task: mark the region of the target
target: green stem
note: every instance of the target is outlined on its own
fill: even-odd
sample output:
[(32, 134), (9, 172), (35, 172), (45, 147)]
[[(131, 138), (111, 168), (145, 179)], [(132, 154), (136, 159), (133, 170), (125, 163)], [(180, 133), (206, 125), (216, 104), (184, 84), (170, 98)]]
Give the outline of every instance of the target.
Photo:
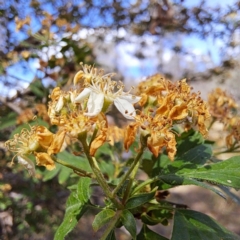
[(120, 210), (118, 211), (117, 211), (115, 215), (112, 219), (110, 223), (105, 230), (101, 238), (99, 239), (101, 240), (105, 240), (108, 236), (110, 233), (114, 228), (121, 215), (122, 211)]
[(140, 184), (133, 190), (132, 194), (134, 194), (138, 192), (147, 185), (148, 185), (154, 182), (159, 180), (158, 177), (154, 177), (156, 178), (149, 179), (145, 181)]
[(224, 151), (222, 151), (214, 153), (214, 156), (219, 155), (225, 153), (239, 153), (239, 151), (234, 151), (240, 147), (238, 144), (238, 146), (234, 146), (231, 148)]
[(92, 178), (95, 178), (94, 174), (81, 169), (74, 166), (68, 163), (66, 163), (66, 162), (56, 158), (53, 154), (51, 157), (55, 162), (56, 162), (62, 165), (72, 169), (77, 172), (83, 175), (84, 176)]
[(102, 173), (95, 158), (91, 156), (89, 152), (89, 148), (85, 139), (80, 139), (81, 142), (85, 153), (90, 165), (97, 180), (99, 184), (103, 190), (106, 196), (120, 209), (124, 208), (119, 199), (115, 198), (113, 194)]
[(139, 167), (140, 163), (140, 161), (138, 161), (133, 170), (131, 174), (130, 173), (130, 178), (125, 192), (123, 198), (122, 202), (123, 202), (124, 205), (127, 201), (129, 197), (133, 183)]
[(126, 173), (120, 181), (116, 187), (113, 191), (112, 193), (114, 197), (115, 196), (124, 183), (132, 172), (139, 161), (143, 153), (144, 147), (145, 146), (141, 146), (140, 150), (137, 155), (130, 167)]

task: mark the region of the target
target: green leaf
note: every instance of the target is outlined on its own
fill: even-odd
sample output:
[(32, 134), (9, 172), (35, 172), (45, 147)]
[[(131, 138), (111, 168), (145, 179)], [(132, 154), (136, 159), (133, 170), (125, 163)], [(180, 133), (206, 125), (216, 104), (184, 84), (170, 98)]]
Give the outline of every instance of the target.
[(205, 239), (218, 240), (222, 239), (231, 240), (239, 240), (240, 237), (221, 226), (214, 220), (208, 216), (199, 212), (191, 210), (184, 210), (180, 209), (175, 212), (173, 229), (172, 236), (171, 240), (177, 240), (181, 239), (188, 240), (207, 240)]
[(121, 217), (122, 221), (122, 222), (124, 226), (129, 232), (133, 238), (135, 240), (136, 238), (136, 222), (134, 217), (131, 212), (125, 209), (122, 213)]
[(147, 176), (151, 176), (152, 170), (154, 165), (154, 161), (153, 161), (150, 159), (142, 159), (141, 169), (146, 173), (149, 175)]
[(114, 211), (110, 209), (104, 209), (104, 210), (100, 212), (96, 215), (92, 225), (94, 230), (94, 231), (98, 231), (101, 227), (108, 223), (114, 216), (115, 215), (115, 211)]
[(43, 180), (44, 182), (50, 180), (56, 176), (59, 172), (61, 167), (59, 164), (56, 164), (56, 168), (51, 171), (47, 170), (48, 169), (44, 169), (43, 176)]
[(240, 188), (240, 156), (236, 156), (226, 160), (217, 163), (209, 164), (202, 167), (200, 167), (194, 170), (192, 169), (184, 169), (180, 170), (177, 174), (188, 178), (193, 178), (203, 180), (205, 180), (213, 184), (219, 184), (235, 188)]
[(116, 239), (115, 235), (114, 230), (112, 230), (107, 237), (106, 240), (116, 240)]
[(79, 181), (77, 187), (77, 192), (78, 198), (80, 201), (85, 203), (88, 202), (88, 201), (90, 197), (90, 192), (91, 194), (90, 189), (91, 179), (89, 178), (82, 178), (81, 177), (82, 181)]
[[(144, 224), (140, 232), (137, 237), (137, 240), (168, 240), (168, 239), (162, 236), (151, 230)], [(182, 239), (181, 237), (180, 239)]]
[(72, 169), (69, 168), (64, 166), (62, 166), (61, 165), (60, 170), (58, 177), (58, 181), (61, 185), (62, 184), (67, 181), (67, 180), (72, 172)]
[(169, 222), (173, 217), (173, 207), (172, 203), (169, 203), (166, 201), (157, 200), (159, 204), (149, 204), (145, 210), (141, 215), (141, 218), (142, 222), (148, 225), (156, 225), (160, 223), (165, 226), (167, 226)]
[[(72, 191), (67, 201), (65, 215), (63, 221), (56, 231), (54, 238), (54, 240), (63, 240), (68, 233), (73, 230), (73, 229), (77, 224), (82, 215), (84, 214), (87, 209), (86, 204), (87, 203), (89, 199), (88, 200), (87, 196), (90, 196), (90, 187), (89, 189), (90, 183), (90, 179), (88, 178), (81, 178), (78, 183), (77, 186), (77, 191)], [(84, 196), (83, 198), (81, 195), (82, 193)], [(83, 188), (85, 189), (80, 189)]]
[(37, 96), (40, 97), (44, 97), (45, 95), (45, 89), (41, 81), (42, 80), (34, 80), (34, 81), (30, 83), (29, 87), (32, 92)]
[(192, 129), (187, 132), (183, 132), (180, 137), (176, 136), (177, 144), (177, 153), (176, 157), (179, 157), (186, 153), (188, 151), (197, 146), (202, 144), (204, 142), (204, 138), (203, 137), (200, 133), (195, 131)]
[(144, 213), (141, 215), (141, 219), (143, 223), (151, 226), (153, 225), (157, 225), (157, 224), (161, 223), (161, 220), (156, 218), (154, 218), (150, 216), (146, 213)]
[(167, 189), (173, 187), (171, 186), (188, 185), (194, 185), (205, 188), (212, 191), (225, 199), (226, 199), (225, 195), (222, 192), (208, 184), (197, 180), (193, 178), (189, 178), (184, 176), (181, 176), (173, 174), (167, 174), (169, 175), (165, 175), (159, 176), (159, 177), (161, 184), (161, 188), (163, 189)]
[(0, 119), (0, 130), (16, 125), (16, 122), (17, 114), (13, 112), (12, 112), (7, 115), (8, 116), (2, 117)]
[(88, 158), (85, 158), (80, 156), (76, 156), (66, 151), (60, 152), (62, 153), (57, 154), (57, 158), (58, 158), (76, 167), (84, 170), (90, 172), (92, 172), (91, 168), (87, 159)]
[(173, 174), (181, 169), (195, 169), (199, 166), (202, 166), (207, 160), (211, 158), (212, 153), (210, 145), (202, 144), (197, 146), (193, 148), (186, 151), (185, 153), (178, 157), (172, 162), (169, 159), (166, 155), (162, 154), (159, 157), (155, 163), (152, 173), (151, 177), (152, 177), (164, 174), (169, 173)]
[(206, 163), (206, 162), (212, 155), (212, 151), (210, 146), (205, 144), (201, 144), (189, 150), (176, 159), (175, 161), (184, 160), (184, 162), (190, 162), (198, 165), (202, 165)]
[(155, 188), (152, 192), (148, 193), (143, 193), (135, 195), (128, 200), (126, 204), (126, 209), (130, 209), (135, 208), (142, 205), (147, 202), (153, 199), (153, 198), (155, 194)]

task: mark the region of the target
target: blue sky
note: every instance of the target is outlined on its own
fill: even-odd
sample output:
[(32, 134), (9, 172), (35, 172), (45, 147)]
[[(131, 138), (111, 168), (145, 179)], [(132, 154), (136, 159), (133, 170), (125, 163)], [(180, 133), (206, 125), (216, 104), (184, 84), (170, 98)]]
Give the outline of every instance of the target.
[[(129, 44), (121, 43), (116, 48), (119, 58), (117, 61), (120, 70), (122, 70), (122, 74), (128, 78), (133, 79), (139, 78), (143, 75), (149, 75), (153, 74), (157, 71), (156, 69), (157, 63), (154, 59), (154, 56), (149, 56), (149, 58), (140, 61), (140, 60), (130, 54), (136, 47), (136, 45), (127, 43)], [(181, 36), (181, 41), (182, 47), (194, 53), (197, 57), (203, 55), (210, 55), (212, 59), (214, 64), (219, 64), (221, 58), (221, 54), (220, 49), (222, 43), (220, 39), (214, 42), (213, 40), (209, 39), (204, 40), (199, 38), (200, 37), (192, 35), (184, 36), (176, 35), (176, 39), (173, 38), (171, 41), (177, 43), (177, 38)], [(19, 66), (15, 66), (8, 69), (8, 72), (12, 75), (17, 74), (19, 78), (26, 80), (22, 84), (23, 87), (26, 87), (27, 83), (25, 82), (30, 82), (36, 74), (38, 63), (33, 60), (29, 64), (30, 71), (25, 71)], [(217, 5), (224, 6), (231, 5), (235, 0), (223, 0), (221, 1), (217, 0), (205, 1), (209, 7), (216, 7)], [(168, 48), (167, 44), (170, 39), (166, 39), (166, 43), (165, 48), (163, 52), (163, 59), (168, 60), (171, 56), (172, 52)], [(200, 2), (200, 0), (185, 0), (184, 3), (187, 6), (194, 6)], [(152, 43), (151, 48), (147, 48), (154, 53), (156, 49)], [(151, 42), (154, 37), (149, 36), (147, 40)], [(10, 92), (13, 94), (15, 90), (11, 88)], [(199, 66), (199, 71), (203, 70), (200, 65)], [(9, 93), (9, 88), (6, 93), (10, 94)], [(3, 87), (0, 82), (0, 87)]]

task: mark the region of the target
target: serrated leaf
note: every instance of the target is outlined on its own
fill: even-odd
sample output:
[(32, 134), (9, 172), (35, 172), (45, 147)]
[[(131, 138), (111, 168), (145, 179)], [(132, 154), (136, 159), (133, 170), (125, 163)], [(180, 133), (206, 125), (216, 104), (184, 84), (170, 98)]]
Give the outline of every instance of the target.
[(135, 208), (142, 205), (147, 202), (151, 200), (151, 198), (152, 200), (155, 194), (155, 191), (153, 191), (149, 193), (144, 193), (135, 195), (128, 200), (126, 204), (126, 209), (130, 209)]
[(202, 144), (204, 142), (204, 138), (203, 137), (200, 133), (195, 131), (192, 129), (187, 132), (183, 132), (180, 137), (176, 136), (177, 144), (177, 153), (176, 157), (180, 157), (181, 156), (188, 151), (193, 148), (197, 146)]
[(236, 156), (226, 160), (225, 160), (221, 162), (211, 164), (200, 167), (196, 169), (184, 169), (177, 172), (177, 175), (180, 175), (188, 178), (192, 178), (204, 180), (214, 184), (218, 184), (235, 188), (240, 188), (240, 156)]
[(116, 212), (110, 209), (105, 209), (103, 210), (96, 215), (94, 220), (92, 226), (95, 232), (97, 231), (106, 224), (114, 217), (115, 213)]
[(240, 237), (231, 232), (220, 225), (214, 220), (208, 216), (202, 213), (191, 210), (184, 210), (180, 209), (175, 211), (173, 230), (171, 240), (177, 240), (181, 239), (188, 240), (207, 240), (205, 239), (218, 240), (222, 239), (231, 240), (239, 240)]
[(124, 209), (121, 215), (122, 223), (127, 230), (131, 235), (134, 240), (136, 239), (136, 222), (134, 217), (131, 212), (125, 209), (125, 211)]
[(77, 199), (76, 198), (74, 193), (72, 193), (69, 197), (67, 203), (67, 207), (65, 211), (65, 215), (63, 221), (56, 231), (54, 238), (54, 240), (63, 240), (68, 233), (72, 231), (75, 226), (77, 225), (78, 221), (80, 218), (84, 213), (86, 209), (85, 210), (84, 204), (83, 204)]
[(212, 151), (210, 146), (209, 145), (201, 144), (189, 150), (176, 159), (175, 161), (177, 161), (181, 159), (185, 161), (183, 162), (190, 162), (198, 165), (202, 165), (206, 163), (206, 162), (212, 155)]
[(212, 191), (225, 199), (226, 199), (226, 197), (222, 192), (208, 184), (197, 180), (193, 178), (190, 178), (177, 175), (174, 174), (170, 174), (166, 175), (158, 176), (161, 181), (161, 187), (162, 189), (166, 189), (170, 188), (174, 186), (187, 185), (194, 185), (205, 188)]
[(90, 192), (91, 194), (90, 189), (91, 179), (89, 178), (81, 178), (81, 179), (78, 183), (77, 187), (77, 191), (78, 199), (82, 202), (86, 202), (84, 203), (88, 202), (88, 201), (90, 197)]
[[(84, 214), (87, 209), (86, 204), (89, 199), (88, 200), (86, 196), (90, 196), (90, 191), (89, 184), (90, 186), (89, 178), (81, 178), (78, 183), (76, 189), (78, 190), (73, 190), (70, 195), (67, 201), (66, 206), (65, 215), (63, 221), (56, 231), (54, 238), (54, 240), (63, 240), (67, 234), (73, 230), (73, 229), (77, 224), (82, 215)], [(88, 186), (89, 187), (81, 191), (81, 186), (84, 187)], [(80, 194), (83, 193), (85, 197), (82, 197), (78, 194)]]
[(137, 236), (137, 240), (170, 240), (158, 234), (150, 229), (144, 224), (140, 232)]
[(164, 154), (161, 154), (155, 163), (151, 176), (152, 177), (167, 174), (167, 173), (172, 174), (180, 170), (181, 169), (195, 169), (204, 164), (211, 157), (212, 153), (211, 149), (209, 145), (202, 144), (196, 146), (192, 149), (187, 150), (186, 152), (179, 157), (176, 158), (175, 161), (171, 162), (168, 157)]

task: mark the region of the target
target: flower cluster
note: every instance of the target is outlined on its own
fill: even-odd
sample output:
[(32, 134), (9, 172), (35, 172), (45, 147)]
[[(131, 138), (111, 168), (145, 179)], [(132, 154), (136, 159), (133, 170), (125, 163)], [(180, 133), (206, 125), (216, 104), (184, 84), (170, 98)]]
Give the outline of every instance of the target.
[(19, 162), (27, 164), (28, 162), (28, 156), (32, 154), (35, 156), (37, 165), (41, 166), (45, 166), (49, 170), (55, 169), (55, 164), (51, 157), (52, 154), (56, 154), (61, 151), (61, 150), (64, 145), (65, 133), (64, 131), (60, 131), (56, 134), (54, 134), (47, 129), (46, 127), (42, 126), (33, 126), (29, 128), (31, 130), (23, 129), (19, 134), (15, 134), (13, 139), (8, 140), (6, 143), (7, 148), (11, 151), (15, 153), (18, 158)]
[(235, 146), (238, 141), (239, 143), (240, 137), (240, 120), (238, 116), (237, 115), (238, 109), (238, 105), (232, 96), (231, 96), (225, 91), (219, 88), (216, 88), (215, 90), (210, 93), (208, 99), (208, 103), (211, 115), (212, 115), (213, 121), (218, 121), (224, 124), (224, 128), (228, 133), (226, 139), (226, 144), (229, 149)]
[(175, 125), (182, 125), (186, 129), (197, 126), (200, 132), (205, 136), (207, 135), (206, 121), (210, 116), (206, 103), (201, 98), (199, 93), (191, 93), (191, 87), (187, 84), (185, 79), (175, 83), (173, 83), (157, 74), (138, 85), (137, 92), (142, 98), (139, 104), (141, 107), (140, 113), (135, 118), (135, 122), (130, 124), (127, 128), (126, 132), (127, 132), (124, 145), (127, 150), (134, 141), (137, 133), (147, 136), (147, 146), (152, 153), (157, 156), (165, 146), (169, 157), (172, 161), (176, 153), (176, 142), (173, 129)]
[(212, 117), (224, 123), (226, 123), (233, 117), (233, 113), (236, 112), (238, 106), (235, 100), (225, 91), (219, 88), (217, 88), (209, 94), (208, 101), (209, 109)]
[[(83, 66), (84, 70), (77, 73), (74, 79), (75, 84), (82, 80), (84, 80), (83, 84), (85, 87), (83, 91), (76, 97), (75, 102), (78, 103), (83, 103), (86, 98), (87, 100), (87, 106), (88, 112), (84, 115), (91, 116), (95, 116), (102, 111), (102, 112), (106, 112), (109, 108), (110, 105), (114, 103), (117, 109), (128, 119), (133, 119), (135, 114), (135, 110), (133, 104), (137, 103), (141, 99), (138, 97), (133, 95), (128, 92), (124, 92), (124, 86), (121, 82), (117, 83), (117, 82), (111, 80), (112, 74), (103, 75), (103, 71), (98, 72), (96, 69), (87, 67), (88, 66)], [(94, 77), (89, 77), (92, 75)]]
[[(139, 84), (136, 90), (136, 94), (132, 95), (129, 91), (125, 92), (123, 83), (112, 80), (113, 74), (104, 74), (104, 70), (99, 70), (91, 66), (82, 65), (82, 70), (76, 74), (73, 81), (74, 85), (72, 90), (64, 91), (58, 87), (54, 88), (50, 96), (50, 101), (48, 107), (48, 116), (52, 125), (56, 125), (59, 128), (55, 134), (51, 132), (46, 128), (42, 126), (37, 126), (33, 127), (29, 130), (23, 130), (20, 134), (16, 134), (13, 139), (5, 143), (8, 149), (16, 153), (20, 163), (28, 165), (27, 156), (33, 154), (36, 159), (37, 165), (45, 166), (49, 171), (55, 167), (53, 155), (59, 152), (74, 141), (82, 144), (89, 155), (94, 156), (98, 148), (106, 142), (112, 145), (116, 142), (124, 140), (124, 148), (128, 151), (130, 147), (139, 136), (145, 138), (145, 143), (149, 150), (157, 157), (165, 148), (171, 161), (173, 160), (176, 153), (176, 142), (174, 130), (175, 125), (181, 125), (185, 131), (191, 127), (197, 127), (203, 135), (207, 134), (205, 123), (210, 116), (205, 103), (200, 97), (200, 93), (191, 93), (191, 89), (185, 80), (173, 83), (168, 80), (163, 79), (161, 75), (156, 75)], [(121, 114), (127, 119), (131, 121), (125, 130), (113, 126), (109, 127), (106, 115), (113, 103)], [(135, 110), (135, 104), (138, 104), (138, 110)]]

